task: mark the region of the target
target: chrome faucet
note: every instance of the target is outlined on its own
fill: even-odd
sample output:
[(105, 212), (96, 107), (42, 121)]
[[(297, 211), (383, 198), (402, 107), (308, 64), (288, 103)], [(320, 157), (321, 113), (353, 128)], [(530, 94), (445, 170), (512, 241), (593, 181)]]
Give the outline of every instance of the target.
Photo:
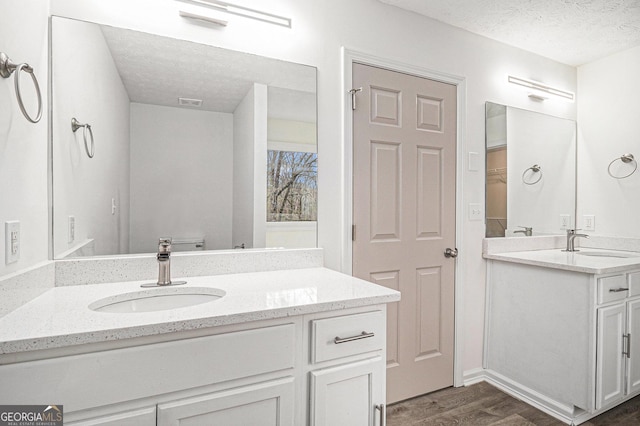
[(532, 236), (532, 227), (528, 227), (520, 226), (518, 227), (523, 228), (522, 230), (518, 230), (513, 232), (514, 234), (517, 233), (522, 233), (526, 236)]
[(567, 245), (566, 250), (562, 250), (568, 252), (575, 252), (580, 250), (576, 250), (574, 244), (575, 244), (574, 240), (579, 237), (585, 238), (589, 238), (589, 235), (585, 234), (580, 234), (576, 233), (577, 229), (567, 229)]
[(170, 270), (171, 258), (170, 260), (171, 252), (171, 246), (172, 238), (160, 238), (159, 241), (157, 257), (159, 268), (158, 281), (155, 283), (142, 284), (141, 287), (146, 287), (165, 286), (186, 284), (186, 281), (171, 281), (171, 274)]
[(157, 285), (162, 286), (171, 285), (170, 270), (171, 241), (172, 242), (171, 238), (159, 238), (159, 244), (158, 249), (157, 258), (159, 265), (159, 272)]

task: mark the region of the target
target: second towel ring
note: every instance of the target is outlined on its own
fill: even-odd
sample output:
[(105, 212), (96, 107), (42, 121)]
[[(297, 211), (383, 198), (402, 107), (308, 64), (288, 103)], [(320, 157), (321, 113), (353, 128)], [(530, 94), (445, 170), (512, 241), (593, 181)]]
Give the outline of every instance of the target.
[[(543, 176), (540, 165), (535, 164), (534, 165), (526, 169), (525, 170), (522, 175), (522, 180), (524, 184), (529, 185), (533, 185), (537, 183), (542, 179)], [(533, 181), (527, 181), (525, 180), (525, 176), (530, 169), (533, 173), (539, 173), (537, 180)]]
[[(612, 178), (619, 179), (623, 179), (628, 177), (635, 173), (638, 166), (637, 162), (632, 154), (628, 153), (629, 154), (624, 154), (620, 157), (613, 160), (609, 163), (608, 169), (608, 173)], [(627, 174), (622, 176), (615, 176), (611, 171), (611, 167), (616, 161), (620, 161), (625, 164), (633, 162), (634, 166), (633, 170)]]
[[(13, 72), (14, 74), (14, 81), (16, 96), (20, 110), (27, 120), (32, 123), (38, 123), (42, 116), (42, 100), (40, 88), (33, 68), (26, 63), (22, 63), (18, 65), (14, 64), (8, 56), (4, 53), (0, 51), (0, 76), (4, 78), (9, 78)], [(35, 118), (32, 118), (27, 112), (22, 98), (20, 86), (20, 71), (24, 71), (29, 74), (30, 74), (36, 91), (38, 106), (37, 114)]]
[[(76, 118), (72, 118), (71, 123), (72, 131), (75, 133), (79, 128), (83, 128), (83, 138), (86, 152), (89, 158), (93, 158), (95, 151), (95, 146), (93, 133), (91, 127), (91, 125), (87, 124), (83, 124), (79, 122)], [(89, 145), (87, 139), (87, 129), (90, 135), (91, 143), (91, 147), (89, 150)]]

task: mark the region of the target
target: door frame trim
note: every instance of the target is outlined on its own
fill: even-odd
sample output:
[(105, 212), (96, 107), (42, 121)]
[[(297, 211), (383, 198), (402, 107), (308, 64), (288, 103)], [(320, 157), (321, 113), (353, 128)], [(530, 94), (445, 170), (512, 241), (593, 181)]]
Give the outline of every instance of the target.
[[(351, 96), (348, 92), (352, 87), (352, 67), (355, 62), (455, 85), (457, 89), (456, 170), (456, 226), (456, 247), (464, 247), (463, 228), (464, 223), (463, 219), (463, 183), (466, 111), (466, 77), (445, 73), (347, 48), (343, 46), (341, 52), (343, 75), (341, 88), (343, 101), (342, 106), (343, 153), (341, 166), (342, 196), (342, 210), (341, 231), (342, 239), (340, 272), (352, 275), (352, 248), (351, 230), (353, 219), (353, 119), (351, 107)], [(454, 387), (464, 386), (463, 354), (464, 344), (464, 304), (463, 298), (464, 292), (466, 255), (463, 250), (456, 260), (454, 280)]]

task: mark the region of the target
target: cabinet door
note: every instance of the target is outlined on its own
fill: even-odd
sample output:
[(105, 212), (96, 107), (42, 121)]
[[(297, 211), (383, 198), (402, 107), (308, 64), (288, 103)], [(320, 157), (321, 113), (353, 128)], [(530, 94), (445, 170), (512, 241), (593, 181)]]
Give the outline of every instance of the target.
[(70, 423), (65, 422), (65, 425), (72, 426), (156, 426), (156, 406), (136, 410), (118, 413), (80, 421), (68, 422)]
[(384, 404), (384, 365), (381, 356), (366, 360), (311, 372), (311, 395), (310, 422), (311, 426), (325, 426), (348, 425), (371, 426), (378, 424), (380, 412), (374, 408), (376, 404)]
[(630, 335), (629, 340), (629, 357), (627, 360), (627, 394), (631, 394), (640, 391), (640, 299), (628, 302), (627, 325), (627, 331)]
[(214, 425), (237, 426), (294, 426), (294, 377), (290, 377), (282, 379), (203, 395), (158, 405), (157, 426), (191, 426)]
[(624, 376), (623, 335), (625, 331), (625, 303), (597, 309), (597, 361), (596, 384), (596, 409), (600, 409), (616, 402), (624, 396), (623, 380)]

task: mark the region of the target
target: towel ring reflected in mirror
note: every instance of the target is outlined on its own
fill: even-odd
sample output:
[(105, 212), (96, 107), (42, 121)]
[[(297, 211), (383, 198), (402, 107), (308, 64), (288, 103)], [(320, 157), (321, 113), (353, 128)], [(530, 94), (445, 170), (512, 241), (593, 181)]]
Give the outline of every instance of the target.
[[(634, 174), (638, 166), (637, 162), (634, 157), (631, 153), (621, 155), (623, 156), (616, 158), (610, 162), (607, 171), (610, 176), (615, 179), (624, 179), (629, 177)], [(633, 163), (633, 168), (627, 175), (617, 176), (612, 173), (611, 168), (617, 161), (621, 161), (621, 163), (626, 164)]]
[[(26, 119), (30, 122), (35, 124), (39, 122), (42, 116), (42, 98), (39, 84), (32, 67), (26, 63), (22, 63), (17, 65), (13, 63), (9, 57), (4, 53), (0, 51), (0, 76), (4, 78), (8, 78), (14, 73), (14, 83), (16, 96), (20, 110)], [(20, 72), (23, 71), (27, 73), (31, 76), (36, 92), (38, 107), (36, 117), (32, 118), (26, 110), (22, 97), (20, 85)]]
[[(95, 145), (93, 133), (91, 127), (91, 125), (87, 124), (83, 124), (79, 122), (76, 118), (72, 118), (71, 123), (72, 131), (75, 133), (79, 128), (83, 128), (83, 138), (86, 152), (89, 158), (93, 158), (95, 151)], [(89, 134), (91, 142), (89, 146), (87, 135), (87, 130)]]
[[(527, 185), (534, 185), (538, 183), (542, 178), (543, 176), (540, 165), (535, 164), (534, 165), (524, 170), (523, 174), (522, 175), (522, 182)], [(530, 175), (532, 175), (538, 172), (538, 176), (536, 180), (527, 180), (525, 177), (529, 171), (531, 171)]]

